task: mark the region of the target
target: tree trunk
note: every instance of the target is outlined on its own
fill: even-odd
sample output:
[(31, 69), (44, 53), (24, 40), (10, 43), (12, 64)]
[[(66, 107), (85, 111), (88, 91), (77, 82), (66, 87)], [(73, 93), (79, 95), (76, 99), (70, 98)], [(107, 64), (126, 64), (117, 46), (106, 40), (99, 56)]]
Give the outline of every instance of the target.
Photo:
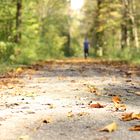
[(96, 40), (95, 38), (96, 42), (96, 51), (97, 55), (102, 56), (103, 54), (103, 39), (104, 31), (98, 31), (99, 27), (100, 29), (101, 23), (99, 22), (101, 22), (99, 18), (100, 14), (101, 6), (104, 1), (105, 0), (97, 0), (97, 10), (96, 14), (97, 12), (95, 24), (97, 30), (96, 31), (96, 35), (95, 33)]
[(134, 45), (137, 49), (139, 46), (139, 42), (138, 35), (138, 31), (135, 19), (135, 15), (134, 17), (136, 9), (136, 5), (134, 4), (136, 4), (135, 0), (131, 0), (130, 3), (130, 14), (129, 14), (131, 22), (132, 25), (131, 25), (133, 37), (132, 35), (132, 40), (134, 43)]
[(22, 11), (22, 0), (17, 0), (17, 5), (16, 18), (16, 31), (15, 42), (18, 43), (21, 41), (21, 29), (22, 17), (21, 19)]
[(126, 47), (132, 46), (130, 47), (135, 46), (137, 48), (139, 47), (138, 32), (138, 31), (135, 19), (135, 0), (122, 0), (123, 8), (122, 24), (121, 27), (122, 25), (121, 30), (122, 34), (121, 37), (122, 35), (121, 40), (121, 46), (123, 49), (126, 45)]
[(127, 0), (122, 0), (123, 10), (122, 17), (121, 32), (121, 48), (124, 49), (124, 48), (129, 46), (130, 42), (129, 33), (128, 25), (130, 25), (130, 21), (128, 15), (129, 17), (129, 1)]

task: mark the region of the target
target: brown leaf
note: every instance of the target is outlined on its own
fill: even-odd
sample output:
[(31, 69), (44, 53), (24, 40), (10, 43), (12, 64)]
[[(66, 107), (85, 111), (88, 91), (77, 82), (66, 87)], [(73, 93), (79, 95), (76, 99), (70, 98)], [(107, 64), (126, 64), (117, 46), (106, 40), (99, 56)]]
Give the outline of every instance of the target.
[(140, 113), (136, 114), (137, 113), (124, 113), (126, 114), (122, 114), (122, 116), (121, 120), (126, 121), (134, 120), (135, 119), (140, 120)]
[(56, 107), (52, 104), (47, 104), (49, 105), (49, 109), (54, 109)]
[(126, 114), (122, 114), (121, 120), (125, 121), (129, 121), (132, 120), (132, 113), (124, 113)]
[(33, 130), (34, 131), (35, 131), (41, 128), (44, 123), (46, 124), (51, 123), (52, 123), (53, 119), (52, 121), (52, 117), (46, 117), (48, 118), (41, 119), (37, 125)]
[(104, 108), (105, 106), (98, 103), (94, 104), (90, 104), (89, 107), (92, 108)]
[(140, 131), (140, 125), (136, 125), (134, 126), (133, 126), (130, 128), (128, 129), (131, 131)]
[(132, 80), (131, 79), (127, 79), (126, 82), (132, 82)]
[(52, 122), (52, 118), (48, 118), (46, 119), (45, 119), (41, 122), (48, 124), (46, 123), (51, 123)]
[(86, 112), (81, 112), (77, 114), (79, 117), (86, 115), (88, 115), (88, 113)]
[(76, 80), (71, 80), (71, 83), (76, 83)]
[(117, 124), (114, 122), (110, 124), (99, 130), (101, 131), (112, 132), (117, 130)]
[(140, 120), (140, 113), (136, 114), (137, 113), (133, 113), (132, 116), (133, 120), (134, 119)]
[(121, 101), (120, 97), (118, 96), (114, 96), (113, 98), (112, 96), (112, 101), (115, 103), (120, 103)]

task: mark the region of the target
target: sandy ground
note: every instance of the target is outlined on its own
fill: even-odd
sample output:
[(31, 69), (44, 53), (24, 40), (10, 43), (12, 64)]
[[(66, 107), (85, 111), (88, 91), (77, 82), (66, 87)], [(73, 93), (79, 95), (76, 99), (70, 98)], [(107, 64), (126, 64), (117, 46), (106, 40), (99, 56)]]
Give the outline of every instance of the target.
[[(65, 62), (57, 61), (59, 62), (46, 63), (44, 67), (36, 71), (31, 69), (26, 70), (17, 78), (1, 78), (0, 93), (0, 140), (140, 140), (140, 131), (128, 131), (129, 128), (134, 125), (140, 125), (140, 120), (134, 120), (125, 122), (120, 120), (122, 113), (127, 112), (140, 112), (140, 95), (134, 94), (140, 91), (140, 72), (138, 68), (137, 69), (124, 65), (117, 65), (98, 63), (85, 61), (73, 62)], [(114, 104), (111, 97), (116, 95), (120, 96), (127, 108), (125, 112), (121, 110), (115, 111)], [(118, 127), (116, 131), (111, 133), (105, 132), (101, 132), (98, 130), (115, 121)], [(106, 106), (103, 108), (90, 108), (89, 103), (99, 103)], [(87, 87), (91, 85), (96, 87), (96, 93), (90, 93)]]

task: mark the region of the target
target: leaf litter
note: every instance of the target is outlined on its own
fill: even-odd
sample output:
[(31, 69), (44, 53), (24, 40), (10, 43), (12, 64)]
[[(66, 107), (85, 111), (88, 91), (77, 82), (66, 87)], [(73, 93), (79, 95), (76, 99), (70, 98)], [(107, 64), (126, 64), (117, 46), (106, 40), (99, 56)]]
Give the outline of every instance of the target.
[(116, 131), (118, 127), (116, 123), (117, 122), (112, 122), (114, 123), (109, 124), (98, 131), (100, 131), (111, 132)]

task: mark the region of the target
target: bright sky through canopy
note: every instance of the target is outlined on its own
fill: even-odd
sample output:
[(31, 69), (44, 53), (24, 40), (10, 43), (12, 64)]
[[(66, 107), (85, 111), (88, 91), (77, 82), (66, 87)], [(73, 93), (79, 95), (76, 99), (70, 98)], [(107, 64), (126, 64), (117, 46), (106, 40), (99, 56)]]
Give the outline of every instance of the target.
[(71, 8), (74, 10), (80, 10), (82, 7), (84, 3), (84, 0), (71, 0)]

